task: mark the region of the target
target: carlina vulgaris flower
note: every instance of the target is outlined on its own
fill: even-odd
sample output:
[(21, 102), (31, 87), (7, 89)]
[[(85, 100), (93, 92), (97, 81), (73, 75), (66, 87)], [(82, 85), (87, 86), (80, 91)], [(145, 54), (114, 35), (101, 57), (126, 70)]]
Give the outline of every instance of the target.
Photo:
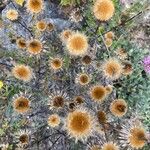
[(12, 75), (16, 78), (25, 82), (28, 82), (32, 79), (33, 75), (32, 69), (28, 66), (21, 64), (22, 65), (17, 65), (13, 67), (12, 71)]
[(107, 92), (104, 86), (100, 85), (96, 85), (92, 87), (91, 86), (90, 92), (90, 96), (92, 100), (96, 102), (101, 102), (99, 103), (103, 102), (107, 95)]
[(111, 80), (115, 80), (121, 77), (122, 73), (122, 69), (123, 67), (119, 60), (114, 58), (110, 58), (104, 62), (102, 66), (102, 70), (104, 74), (105, 77)]
[(150, 74), (150, 56), (146, 56), (143, 60), (143, 64), (145, 72), (149, 74)]
[(62, 91), (57, 90), (53, 92), (52, 92), (49, 97), (48, 105), (50, 109), (56, 110), (56, 111), (64, 108), (69, 98), (67, 94), (66, 93)]
[(45, 31), (47, 27), (47, 23), (43, 20), (41, 20), (36, 23), (36, 28), (40, 31)]
[(50, 127), (55, 128), (53, 127), (58, 127), (60, 123), (61, 120), (58, 114), (53, 114), (49, 115), (47, 122)]
[(6, 13), (7, 20), (8, 19), (12, 21), (13, 21), (17, 20), (19, 15), (18, 16), (18, 12), (14, 9), (9, 9)]
[(69, 29), (67, 29), (63, 30), (60, 34), (60, 38), (62, 42), (66, 43), (69, 38), (73, 33), (73, 31)]
[(68, 107), (70, 111), (74, 111), (76, 108), (77, 104), (73, 101), (68, 103)]
[(87, 73), (79, 73), (76, 78), (75, 81), (76, 83), (82, 86), (88, 85), (91, 80), (90, 74), (89, 76)]
[(75, 56), (81, 56), (86, 54), (88, 49), (88, 40), (87, 36), (82, 33), (78, 32), (74, 32), (69, 38), (66, 43), (66, 47), (70, 55)]
[(30, 96), (25, 93), (21, 93), (17, 95), (16, 94), (13, 98), (13, 100), (12, 107), (13, 105), (13, 110), (19, 114), (23, 114), (29, 112), (31, 108), (31, 103)]
[(128, 139), (129, 143), (132, 148), (137, 148), (135, 149), (143, 148), (146, 143), (147, 138), (146, 140), (146, 134), (144, 129), (139, 127), (135, 127), (130, 129), (130, 133)]
[(129, 120), (129, 122), (125, 124), (124, 123), (121, 127), (123, 128), (120, 131), (119, 136), (120, 144), (124, 147), (129, 147), (131, 149), (141, 149), (146, 145), (147, 141), (147, 135), (146, 131), (143, 126), (141, 122), (138, 117), (133, 116), (136, 118)]
[(50, 70), (51, 68), (53, 71), (57, 71), (61, 69), (62, 69), (63, 65), (63, 59), (61, 57), (57, 56), (55, 57), (51, 57), (49, 61)]
[(122, 99), (117, 99), (113, 101), (112, 102), (110, 105), (110, 110), (113, 115), (117, 117), (121, 117), (125, 115), (127, 111), (128, 108), (127, 105), (126, 101)]
[(18, 38), (16, 41), (16, 43), (18, 47), (18, 48), (23, 49), (25, 49), (27, 45), (25, 39), (23, 38)]
[(94, 2), (93, 11), (95, 18), (101, 21), (106, 21), (110, 19), (113, 15), (115, 10), (114, 5), (112, 1), (113, 0), (97, 0)]
[(95, 129), (96, 124), (93, 114), (89, 112), (89, 111), (82, 107), (83, 108), (78, 108), (72, 112), (69, 113), (66, 119), (65, 127), (64, 127), (66, 130), (68, 134), (71, 138), (75, 138), (76, 143), (79, 140), (86, 141), (88, 137), (92, 135)]
[(29, 144), (29, 143), (32, 139), (31, 135), (31, 131), (26, 129), (22, 130), (20, 130), (15, 134), (16, 142), (18, 142), (19, 146), (19, 147), (23, 147)]
[(28, 11), (30, 11), (32, 13), (40, 13), (42, 10), (44, 6), (44, 4), (43, 0), (27, 0), (27, 4), (26, 4)]
[(43, 44), (40, 40), (36, 39), (33, 39), (29, 41), (27, 45), (27, 50), (30, 54), (35, 55), (40, 54), (43, 49)]

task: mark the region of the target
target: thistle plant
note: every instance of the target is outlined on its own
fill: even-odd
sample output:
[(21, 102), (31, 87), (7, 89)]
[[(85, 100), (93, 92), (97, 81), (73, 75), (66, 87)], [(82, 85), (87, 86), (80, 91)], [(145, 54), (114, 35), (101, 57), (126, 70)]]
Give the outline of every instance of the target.
[(47, 0), (12, 0), (2, 2), (2, 8), (0, 22), (0, 66), (1, 70), (0, 79), (0, 126), (0, 148), (3, 149), (60, 150), (117, 150), (138, 149), (149, 150), (150, 144), (149, 119), (149, 91), (150, 87), (149, 83), (150, 63), (149, 52), (146, 47), (141, 48), (132, 35), (139, 18), (144, 16), (150, 8), (145, 7), (148, 1), (139, 2), (134, 2), (126, 7), (125, 1), (121, 0), (63, 0), (59, 1)]

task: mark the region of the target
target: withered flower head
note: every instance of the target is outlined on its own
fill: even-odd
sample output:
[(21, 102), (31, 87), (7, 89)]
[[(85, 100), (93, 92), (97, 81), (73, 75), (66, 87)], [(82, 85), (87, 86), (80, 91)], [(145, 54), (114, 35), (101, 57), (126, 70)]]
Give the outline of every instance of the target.
[(42, 50), (43, 47), (41, 42), (39, 40), (35, 39), (34, 39), (30, 41), (29, 42), (28, 47), (27, 48), (28, 52), (34, 55), (35, 55), (39, 54)]
[(110, 108), (110, 110), (114, 116), (121, 117), (126, 114), (127, 110), (127, 103), (122, 99), (118, 99), (116, 100), (115, 100), (111, 103)]
[(13, 21), (18, 19), (18, 12), (16, 10), (12, 9), (11, 9), (6, 12), (6, 16), (9, 20)]
[(83, 109), (78, 109), (68, 114), (66, 122), (66, 127), (65, 127), (67, 131), (70, 136), (71, 137), (73, 137), (77, 140), (75, 141), (81, 140), (85, 140), (91, 135), (93, 130), (95, 126), (94, 127), (93, 117), (89, 112), (82, 108)]
[(57, 114), (53, 114), (48, 117), (48, 121), (47, 121), (49, 126), (54, 127), (55, 127), (59, 126), (60, 122), (60, 118)]
[(73, 33), (70, 37), (69, 35), (69, 39), (67, 41), (66, 46), (68, 50), (68, 52), (72, 55), (76, 56), (80, 56), (84, 55), (87, 51), (88, 47), (88, 42), (87, 38), (84, 34), (77, 32), (75, 33)]
[(45, 31), (47, 27), (47, 26), (46, 22), (41, 20), (42, 21), (38, 21), (36, 25), (37, 29), (40, 31)]
[(16, 43), (18, 47), (18, 48), (25, 49), (26, 47), (26, 43), (25, 39), (21, 38), (17, 39)]
[(110, 59), (106, 61), (103, 65), (102, 70), (104, 74), (108, 79), (115, 80), (119, 78), (121, 76), (122, 72), (122, 66), (120, 62), (116, 59)]
[(42, 11), (43, 7), (43, 0), (27, 0), (27, 8), (30, 12), (34, 13), (38, 13)]
[(105, 21), (109, 20), (113, 15), (115, 10), (113, 2), (110, 0), (96, 0), (94, 4), (93, 10), (94, 14), (94, 15), (98, 20)]
[(100, 85), (96, 86), (93, 86), (90, 91), (91, 98), (95, 101), (97, 102), (101, 102), (105, 99), (107, 95), (105, 87), (104, 87)]
[(137, 148), (135, 149), (143, 148), (146, 143), (146, 134), (144, 129), (140, 127), (133, 127), (130, 131), (130, 133), (128, 139), (129, 143), (132, 148)]
[(29, 66), (21, 65), (17, 65), (12, 69), (12, 73), (14, 77), (20, 80), (22, 80), (26, 82), (26, 81), (30, 81), (32, 77), (32, 73), (33, 75), (32, 71)]
[(29, 111), (30, 107), (30, 100), (28, 98), (20, 96), (21, 97), (16, 98), (13, 102), (13, 108), (16, 112), (21, 113), (27, 113), (25, 112)]

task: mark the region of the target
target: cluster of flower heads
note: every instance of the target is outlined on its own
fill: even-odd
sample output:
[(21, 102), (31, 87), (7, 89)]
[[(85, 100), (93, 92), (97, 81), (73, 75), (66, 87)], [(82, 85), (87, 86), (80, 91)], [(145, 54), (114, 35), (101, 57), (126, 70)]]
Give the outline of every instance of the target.
[[(89, 137), (93, 136), (100, 131), (103, 137), (106, 131), (107, 125), (109, 126), (108, 118), (106, 113), (103, 109), (95, 111), (96, 113), (84, 106), (85, 98), (80, 95), (75, 96), (71, 102), (69, 97), (66, 93), (58, 91), (54, 91), (49, 97), (48, 105), (49, 109), (54, 110), (54, 113), (49, 115), (47, 119), (47, 125), (51, 128), (59, 128), (63, 124), (63, 128), (71, 138), (74, 138), (76, 142), (79, 140), (83, 141), (87, 141)], [(59, 34), (59, 36), (63, 45), (71, 58), (76, 57), (81, 57), (81, 59), (83, 66), (87, 66), (92, 64), (93, 59), (89, 54), (89, 50), (91, 49), (87, 34), (86, 35), (82, 32), (71, 29), (66, 29)], [(125, 129), (126, 126), (121, 129), (119, 138), (122, 144), (123, 145), (118, 144), (113, 141), (108, 141), (102, 144), (96, 143), (98, 144), (90, 146), (90, 150), (99, 150), (100, 148), (103, 150), (119, 150), (123, 146), (127, 147), (127, 143), (131, 148), (141, 148), (145, 145), (146, 141), (146, 134), (143, 128), (138, 126), (138, 127), (130, 125), (128, 129)], [(97, 66), (102, 73), (102, 74), (106, 79), (111, 81), (119, 79), (122, 75), (129, 75), (133, 72), (132, 64), (125, 59), (128, 57), (127, 52), (123, 48), (119, 48), (119, 49), (115, 51), (117, 57), (110, 57), (101, 64), (97, 64)], [(74, 82), (82, 87), (87, 87), (88, 91), (87, 93), (92, 101), (90, 102), (100, 105), (104, 102), (108, 100), (109, 96), (113, 91), (113, 85), (108, 85), (96, 84), (91, 86), (90, 83), (93, 77), (86, 72), (82, 72), (78, 74), (74, 80)], [(113, 2), (110, 0), (95, 0), (93, 8), (93, 14), (95, 18), (101, 21), (105, 21), (109, 20), (114, 15), (115, 9)], [(35, 56), (40, 55), (44, 47), (44, 43), (38, 39), (32, 39), (27, 41), (21, 37), (16, 40), (16, 44), (19, 49), (26, 49), (29, 55)], [(20, 95), (14, 96), (13, 101), (13, 110), (19, 114), (24, 114), (32, 111), (31, 106), (31, 101), (30, 97), (25, 94), (21, 93)], [(15, 78), (24, 82), (30, 82), (34, 75), (34, 69), (32, 69), (28, 66), (23, 64), (16, 64), (12, 69), (12, 74)], [(109, 105), (109, 112), (115, 117), (120, 118), (125, 116), (128, 110), (128, 105), (126, 101), (122, 98), (118, 98), (113, 100)], [(44, 0), (27, 0), (26, 5), (28, 11), (34, 14), (40, 13), (44, 8)], [(63, 65), (63, 58), (57, 56), (49, 59), (49, 68), (55, 71), (62, 69)], [(22, 131), (16, 134), (16, 138), (19, 140), (19, 144), (24, 145), (28, 144), (30, 140), (30, 131)], [(37, 30), (41, 32), (46, 31), (48, 27), (50, 31), (54, 28), (53, 24), (47, 24), (44, 20), (40, 20), (35, 25)], [(115, 37), (114, 33), (110, 31), (104, 35), (104, 43), (108, 49), (112, 44), (114, 36)], [(7, 10), (6, 16), (9, 20), (14, 21), (18, 19), (19, 15), (17, 11), (13, 9)], [(58, 112), (62, 109), (68, 109), (65, 119), (61, 117)], [(78, 14), (76, 11), (73, 15)], [(82, 18), (78, 18), (79, 21)], [(99, 126), (102, 127), (100, 130)]]

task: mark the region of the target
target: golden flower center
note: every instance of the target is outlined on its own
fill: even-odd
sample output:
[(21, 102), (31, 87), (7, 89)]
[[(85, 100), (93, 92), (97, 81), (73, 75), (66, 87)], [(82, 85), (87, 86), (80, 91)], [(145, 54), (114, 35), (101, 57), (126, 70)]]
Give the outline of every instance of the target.
[(102, 87), (95, 87), (92, 91), (92, 97), (95, 99), (102, 99), (105, 95), (106, 92), (104, 88)]
[(64, 98), (60, 96), (56, 96), (53, 100), (53, 106), (56, 107), (63, 107), (64, 105)]
[(72, 129), (73, 130), (77, 132), (82, 132), (80, 133), (84, 132), (88, 127), (89, 129), (89, 118), (85, 113), (79, 112), (78, 113), (74, 115), (71, 121), (71, 124), (70, 125)]
[(23, 67), (21, 67), (17, 69), (16, 72), (19, 77), (25, 77), (29, 75), (29, 71), (25, 68)]
[(90, 56), (87, 55), (82, 58), (82, 62), (86, 64), (90, 64), (91, 62), (92, 61)]
[(72, 48), (78, 51), (82, 50), (85, 44), (86, 44), (85, 41), (84, 39), (83, 41), (83, 38), (79, 36), (74, 37), (72, 40), (71, 38), (70, 44), (71, 42), (71, 47), (74, 47)]
[(60, 68), (62, 64), (61, 60), (59, 59), (56, 59), (52, 60), (52, 65), (56, 68)]
[(28, 135), (24, 134), (19, 137), (19, 141), (22, 143), (28, 143), (29, 142), (29, 138)]

